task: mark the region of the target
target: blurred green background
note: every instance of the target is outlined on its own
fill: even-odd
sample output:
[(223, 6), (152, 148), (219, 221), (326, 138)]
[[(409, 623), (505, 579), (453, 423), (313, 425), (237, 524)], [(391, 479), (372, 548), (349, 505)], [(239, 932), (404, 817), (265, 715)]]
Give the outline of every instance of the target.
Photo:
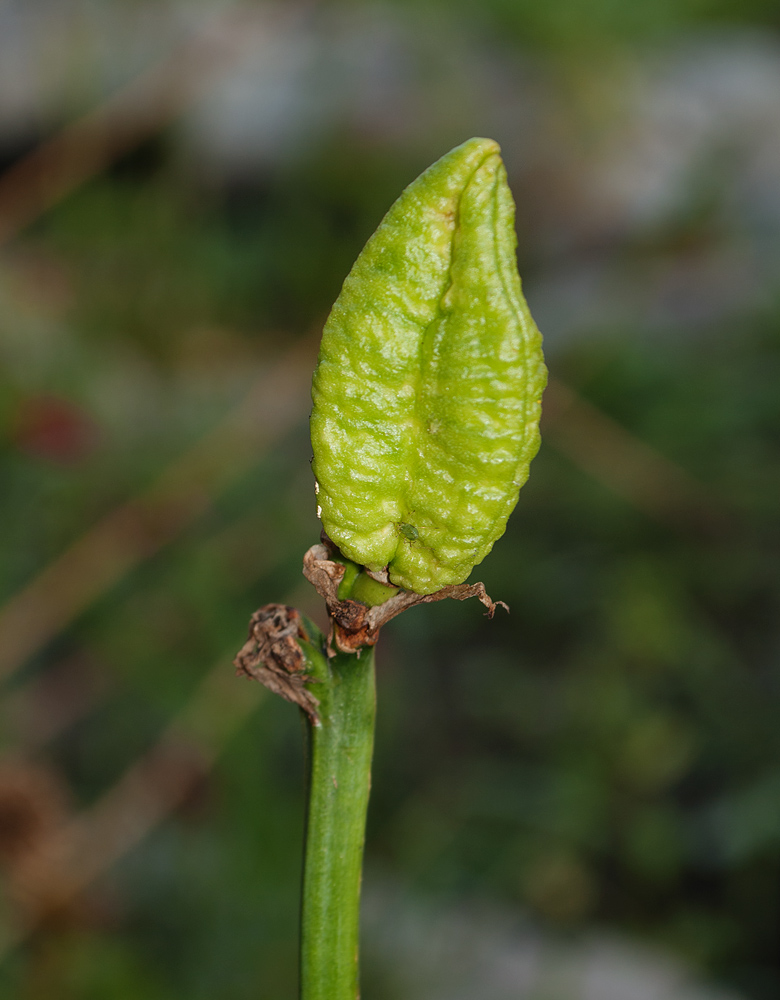
[(638, 1000), (773, 999), (780, 995), (780, 520), (780, 13), (769, 0), (730, 0), (405, 2), (167, 3), (144, 0), (8, 0), (0, 5), (0, 734), (0, 990), (6, 998), (274, 999), (296, 995), (296, 926), (303, 811), (302, 727), (294, 708), (236, 677), (230, 664), (257, 606), (284, 601), (323, 621), (318, 599), (299, 574), (302, 554), (318, 537), (307, 430), (309, 380), (321, 324), (353, 259), (401, 188), (443, 152), (473, 134), (500, 141), (518, 208), (519, 263), (529, 303), (545, 336), (552, 382), (546, 398), (542, 448), (505, 537), (475, 574), (512, 612), (487, 622), (476, 603), (418, 607), (386, 627), (378, 653), (379, 723), (367, 845), (364, 997), (368, 1000)]

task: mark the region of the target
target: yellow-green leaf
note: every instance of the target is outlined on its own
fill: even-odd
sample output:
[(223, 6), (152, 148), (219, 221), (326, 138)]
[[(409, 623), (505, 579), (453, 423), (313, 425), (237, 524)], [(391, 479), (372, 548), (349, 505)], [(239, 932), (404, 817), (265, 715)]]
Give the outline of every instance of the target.
[(540, 337), (523, 297), (515, 259), (514, 206), (497, 143), (476, 137), (449, 152), (409, 185), (384, 218), (355, 263), (325, 325), (313, 386), (312, 438), (320, 515), (326, 532), (348, 558), (375, 571), (387, 567), (393, 584), (424, 595), (464, 580), (502, 534), (539, 445), (540, 400), (546, 379)]

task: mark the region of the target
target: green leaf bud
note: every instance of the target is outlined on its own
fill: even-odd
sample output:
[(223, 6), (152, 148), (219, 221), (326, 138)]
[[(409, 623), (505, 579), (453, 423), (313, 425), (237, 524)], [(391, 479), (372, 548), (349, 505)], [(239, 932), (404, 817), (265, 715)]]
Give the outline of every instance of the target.
[(314, 380), (311, 428), (320, 515), (326, 532), (349, 559), (376, 572), (386, 567), (393, 584), (422, 595), (463, 582), (503, 533), (538, 446), (541, 396), (546, 380), (540, 336), (523, 297), (515, 258), (514, 205), (497, 143), (476, 137), (450, 151), (404, 190), (359, 255), (326, 322)]

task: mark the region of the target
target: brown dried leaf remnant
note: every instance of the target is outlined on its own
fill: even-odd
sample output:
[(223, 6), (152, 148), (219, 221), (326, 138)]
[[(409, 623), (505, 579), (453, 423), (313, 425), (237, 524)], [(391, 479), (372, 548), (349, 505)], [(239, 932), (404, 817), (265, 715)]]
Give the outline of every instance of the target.
[(325, 600), (333, 625), (330, 640), (340, 652), (355, 653), (362, 647), (374, 645), (377, 641), (381, 627), (387, 622), (409, 608), (421, 603), (434, 602), (449, 598), (463, 601), (476, 596), (487, 609), (488, 616), (492, 618), (498, 605), (510, 610), (504, 602), (493, 602), (482, 583), (448, 586), (428, 596), (402, 591), (381, 604), (370, 608), (354, 600), (338, 600), (338, 588), (345, 571), (343, 565), (332, 560), (333, 549), (324, 543), (310, 547), (304, 557), (303, 574)]
[(233, 661), (239, 674), (243, 674), (260, 682), (271, 691), (302, 708), (313, 725), (319, 725), (317, 710), (320, 702), (304, 685), (314, 679), (305, 673), (306, 662), (298, 639), (308, 640), (300, 613), (294, 608), (280, 604), (269, 604), (256, 611), (250, 620), (248, 639)]
[[(304, 556), (303, 574), (325, 600), (332, 624), (328, 652), (331, 657), (336, 652), (358, 654), (362, 647), (375, 645), (383, 624), (414, 605), (451, 598), (462, 601), (476, 596), (486, 608), (488, 616), (492, 618), (498, 605), (510, 610), (504, 602), (492, 602), (482, 583), (449, 586), (427, 596), (401, 591), (380, 605), (371, 608), (355, 600), (338, 600), (338, 589), (345, 571), (344, 565), (331, 558), (337, 551), (330, 540), (323, 536), (325, 544), (313, 545)], [(248, 639), (234, 660), (238, 673), (257, 680), (270, 690), (302, 708), (313, 725), (320, 725), (318, 713), (319, 701), (307, 688), (315, 679), (306, 673), (306, 660), (298, 640), (309, 641), (300, 613), (294, 608), (280, 604), (269, 604), (255, 612), (251, 618)]]

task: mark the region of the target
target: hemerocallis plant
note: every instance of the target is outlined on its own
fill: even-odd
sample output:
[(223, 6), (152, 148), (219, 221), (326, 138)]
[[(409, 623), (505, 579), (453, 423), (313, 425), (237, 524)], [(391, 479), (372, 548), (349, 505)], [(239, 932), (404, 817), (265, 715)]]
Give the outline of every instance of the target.
[(304, 709), (309, 733), (309, 788), (302, 902), (300, 983), (302, 1000), (355, 1000), (359, 993), (358, 936), (360, 885), (375, 713), (374, 650), (381, 625), (413, 604), (477, 596), (492, 616), (496, 606), (481, 584), (464, 583), (503, 533), (538, 446), (541, 397), (546, 381), (540, 335), (523, 298), (515, 257), (514, 205), (497, 142), (474, 137), (446, 154), (404, 190), (359, 255), (325, 324), (312, 390), (311, 432), (322, 542), (306, 552), (303, 571), (326, 601), (331, 624), (327, 636), (293, 608), (272, 604), (256, 612), (236, 666)]

